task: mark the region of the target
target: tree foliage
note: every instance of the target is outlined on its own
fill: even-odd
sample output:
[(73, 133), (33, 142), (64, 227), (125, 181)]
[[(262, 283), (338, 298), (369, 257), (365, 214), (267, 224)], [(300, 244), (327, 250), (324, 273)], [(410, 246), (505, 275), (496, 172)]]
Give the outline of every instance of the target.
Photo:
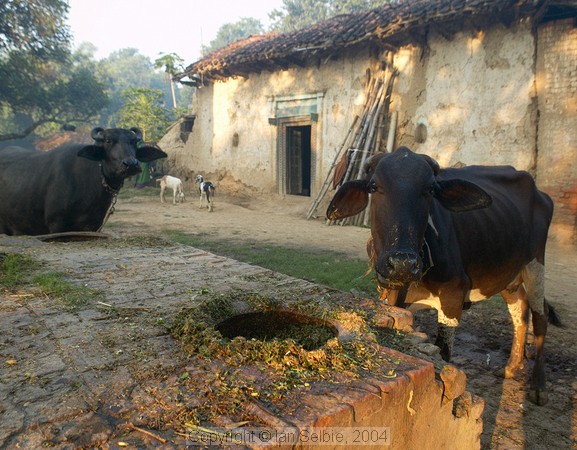
[[(70, 54), (64, 61), (53, 59), (43, 60), (34, 56), (28, 51), (13, 51), (0, 61), (0, 102), (5, 112), (10, 112), (7, 118), (13, 118), (0, 129), (0, 140), (23, 138), (41, 126), (48, 123), (61, 124), (90, 121), (108, 102), (103, 85), (94, 74), (92, 68)], [(10, 127), (10, 133), (5, 125)]]
[(95, 116), (107, 101), (102, 85), (94, 74), (92, 68), (86, 64), (86, 59), (77, 58), (70, 52), (68, 29), (64, 23), (68, 9), (67, 2), (59, 0), (5, 0), (0, 3), (0, 111), (2, 122), (0, 126), (0, 140), (20, 138), (26, 136), (44, 124), (86, 121)]
[[(268, 15), (271, 20), (270, 31), (283, 33), (295, 31), (330, 18), (338, 14), (348, 13), (354, 11), (375, 8), (384, 4), (389, 0), (284, 0), (281, 8), (272, 10)], [(252, 35), (264, 34), (265, 30), (261, 22), (253, 18), (242, 18), (237, 22), (225, 24), (219, 28), (216, 38), (207, 45), (202, 47), (200, 52), (204, 55)]]
[(177, 109), (177, 105), (175, 89), (173, 79), (172, 79), (175, 74), (183, 70), (182, 65), (184, 61), (176, 53), (164, 54), (160, 53), (162, 54), (155, 60), (154, 65), (155, 68), (163, 68), (166, 74), (165, 82), (169, 83), (171, 90), (173, 105), (173, 109)]
[(62, 48), (66, 48), (70, 39), (68, 28), (65, 23), (69, 7), (67, 2), (62, 0), (36, 0), (32, 1), (18, 0), (3, 0), (0, 4), (0, 56), (14, 50), (29, 52), (38, 56), (46, 57), (50, 54), (59, 53)]
[(215, 39), (206, 46), (202, 46), (202, 54), (205, 55), (213, 51), (224, 47), (232, 43), (250, 36), (264, 33), (264, 28), (262, 24), (258, 19), (245, 17), (236, 22), (226, 24), (220, 27), (218, 31)]
[[(173, 103), (170, 81), (165, 75), (155, 70), (155, 63), (151, 62), (149, 58), (139, 53), (137, 49), (131, 48), (124, 48), (111, 53), (108, 58), (102, 59), (99, 64), (107, 94), (111, 99), (108, 108), (102, 112), (100, 119), (100, 126), (116, 126), (119, 116), (119, 112), (126, 100), (122, 95), (123, 91), (134, 88), (152, 89), (160, 91), (164, 94), (159, 102), (164, 106)], [(189, 87), (181, 87), (175, 90), (175, 98), (177, 105), (189, 106), (192, 96)], [(161, 57), (157, 60), (177, 66), (181, 60), (176, 54), (170, 54), (170, 60)]]
[(154, 62), (154, 67), (163, 69), (168, 75), (173, 75), (183, 70), (183, 66), (184, 60), (175, 53), (166, 54), (162, 53), (158, 57)]
[(298, 30), (316, 23), (330, 18), (338, 14), (348, 13), (354, 11), (375, 8), (384, 4), (388, 0), (283, 0), (283, 4), (281, 8), (275, 9), (268, 14), (271, 21), (271, 31), (282, 32), (289, 32)]
[(171, 121), (167, 110), (162, 104), (164, 94), (162, 91), (148, 88), (133, 88), (122, 91), (121, 95), (126, 100), (119, 112), (118, 126), (129, 128), (135, 126), (139, 127), (143, 132), (143, 139), (157, 141), (164, 135), (164, 131)]

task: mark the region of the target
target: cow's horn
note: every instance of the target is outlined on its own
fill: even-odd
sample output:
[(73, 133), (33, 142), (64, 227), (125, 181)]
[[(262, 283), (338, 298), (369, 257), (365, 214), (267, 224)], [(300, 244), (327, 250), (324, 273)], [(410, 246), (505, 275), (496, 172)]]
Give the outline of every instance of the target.
[(386, 155), (386, 153), (384, 152), (377, 152), (371, 156), (366, 160), (365, 165), (363, 169), (364, 174), (371, 176), (374, 171), (376, 166), (382, 157)]
[(139, 140), (142, 140), (142, 132), (140, 128), (136, 127), (133, 127), (129, 129), (133, 132), (134, 132)]
[(425, 159), (432, 169), (435, 175), (439, 175), (438, 174), (440, 170), (440, 167), (437, 161), (430, 157), (431, 156), (425, 155), (423, 154), (424, 159)]
[(91, 132), (91, 137), (96, 141), (103, 141), (104, 139), (103, 133), (104, 129), (99, 127), (95, 127)]

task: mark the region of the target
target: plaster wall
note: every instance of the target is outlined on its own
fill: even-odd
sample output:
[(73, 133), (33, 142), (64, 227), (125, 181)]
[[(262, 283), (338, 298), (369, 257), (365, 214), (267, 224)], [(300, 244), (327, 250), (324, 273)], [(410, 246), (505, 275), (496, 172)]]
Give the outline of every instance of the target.
[[(534, 65), (535, 41), (529, 24), (521, 24), (510, 29), (499, 26), (475, 33), (467, 32), (458, 33), (450, 41), (437, 34), (430, 35), (427, 51), (408, 47), (401, 50), (395, 59), (400, 71), (397, 91), (401, 126), (398, 132), (399, 142), (419, 152), (426, 153), (433, 157), (444, 167), (460, 162), (467, 164), (511, 164), (520, 169), (533, 170), (535, 164), (536, 112)], [(426, 140), (419, 143), (415, 131), (420, 123), (426, 130)]]
[[(433, 31), (429, 33), (427, 45), (419, 47), (407, 45), (396, 52), (394, 62), (399, 71), (390, 110), (398, 112), (395, 147), (405, 144), (415, 151), (428, 154), (444, 166), (458, 164), (509, 164), (533, 173), (539, 187), (553, 197), (556, 207), (552, 230), (558, 240), (575, 242), (577, 238), (577, 141), (574, 137), (577, 124), (577, 32), (572, 18), (541, 24), (535, 32), (528, 21), (518, 23), (509, 28), (499, 24), (481, 31), (464, 31), (447, 38)], [(362, 110), (368, 81), (367, 72), (375, 73), (381, 58), (366, 48), (348, 52), (335, 59), (320, 60), (306, 67), (251, 74), (249, 78), (230, 79), (197, 90), (192, 113), (196, 115), (194, 129), (186, 143), (173, 142), (168, 135), (159, 143), (180, 170), (208, 175), (228, 192), (248, 195), (278, 192), (277, 143), (280, 128), (268, 121), (275, 118), (279, 101), (291, 98), (316, 98), (316, 113), (314, 139), (312, 199), (317, 195), (355, 117)]]
[(278, 127), (268, 121), (275, 118), (279, 102), (292, 98), (315, 102), (318, 116), (315, 123), (316, 129), (314, 147), (317, 152), (314, 156), (316, 177), (311, 196), (318, 191), (351, 123), (351, 119), (362, 107), (365, 96), (366, 72), (369, 67), (367, 51), (359, 55), (327, 61), (307, 68), (253, 74), (247, 79), (233, 79), (198, 89), (192, 105), (196, 116), (193, 132), (187, 142), (179, 148), (169, 142), (170, 158), (174, 158), (191, 171), (210, 175), (225, 184), (229, 190), (246, 190), (269, 193), (277, 193), (277, 149)]

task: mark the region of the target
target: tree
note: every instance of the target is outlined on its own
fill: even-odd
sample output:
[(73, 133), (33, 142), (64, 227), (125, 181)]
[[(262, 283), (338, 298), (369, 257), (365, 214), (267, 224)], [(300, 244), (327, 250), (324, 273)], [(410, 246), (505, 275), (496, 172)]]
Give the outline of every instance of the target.
[(0, 127), (0, 140), (12, 139), (25, 137), (44, 124), (86, 121), (94, 117), (107, 101), (102, 85), (82, 60), (76, 60), (70, 50), (68, 29), (64, 21), (68, 11), (68, 3), (61, 0), (37, 0), (33, 1), (5, 0), (0, 3), (0, 112), (2, 120)]
[(349, 13), (353, 11), (375, 8), (384, 4), (388, 0), (283, 0), (283, 6), (279, 9), (275, 9), (268, 14), (271, 21), (271, 30), (278, 32), (292, 32), (330, 18), (338, 14)]
[(41, 126), (48, 123), (64, 124), (75, 122), (89, 122), (107, 104), (108, 100), (102, 83), (96, 78), (91, 67), (83, 64), (71, 55), (63, 61), (55, 60), (41, 60), (27, 51), (11, 51), (7, 57), (0, 60), (0, 103), (2, 110), (9, 113), (4, 115), (14, 119), (0, 129), (0, 140), (24, 138)]
[[(173, 103), (171, 89), (167, 89), (163, 74), (154, 71), (154, 65), (148, 57), (141, 54), (135, 48), (124, 48), (111, 53), (109, 57), (100, 61), (99, 65), (106, 88), (107, 93), (111, 99), (109, 106), (101, 115), (100, 122), (101, 126), (115, 126), (118, 119), (118, 113), (125, 101), (122, 95), (123, 90), (135, 88), (148, 88), (162, 91), (164, 95), (161, 101), (167, 105)], [(177, 105), (179, 103), (182, 89), (177, 89), (175, 93)], [(184, 91), (189, 92), (190, 88)]]
[(177, 105), (173, 77), (174, 75), (183, 69), (182, 64), (184, 60), (174, 53), (166, 54), (160, 53), (161, 56), (155, 60), (154, 67), (157, 68), (164, 68), (164, 70), (167, 75), (168, 81), (170, 84), (172, 96), (173, 104), (173, 109), (177, 109)]
[(49, 54), (59, 53), (62, 48), (66, 48), (70, 39), (65, 21), (69, 9), (68, 2), (61, 0), (37, 0), (33, 1), (11, 0), (3, 0), (0, 4), (0, 56), (15, 50), (26, 52), (30, 52), (35, 55), (45, 57)]
[(262, 24), (258, 19), (252, 18), (241, 18), (239, 21), (221, 26), (218, 31), (215, 39), (206, 46), (202, 46), (202, 54), (205, 55), (213, 51), (224, 47), (232, 43), (250, 36), (264, 33), (264, 28)]
[(159, 140), (164, 134), (164, 132), (170, 122), (168, 111), (162, 106), (163, 92), (159, 90), (147, 88), (133, 88), (124, 90), (121, 94), (126, 101), (119, 112), (118, 126), (129, 128), (135, 126), (139, 127), (143, 132), (143, 139), (155, 141)]
[(272, 30), (279, 32), (291, 32), (327, 19), (330, 15), (330, 0), (283, 0), (283, 4), (281, 9), (274, 9), (269, 15)]

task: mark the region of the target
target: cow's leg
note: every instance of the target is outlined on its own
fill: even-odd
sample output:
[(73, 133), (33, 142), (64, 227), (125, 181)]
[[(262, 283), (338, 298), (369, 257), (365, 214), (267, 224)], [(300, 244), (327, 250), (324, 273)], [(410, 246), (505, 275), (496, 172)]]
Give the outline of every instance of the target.
[[(437, 330), (437, 336), (434, 344), (440, 348), (440, 354), (443, 359), (448, 362), (450, 361), (456, 333), (456, 325), (449, 325), (439, 322)], [(439, 310), (439, 315), (441, 312)]]
[(529, 397), (531, 401), (539, 405), (543, 405), (547, 402), (545, 366), (544, 345), (548, 322), (548, 310), (544, 295), (544, 264), (534, 259), (531, 263), (526, 266), (522, 273), (527, 292), (527, 297), (532, 316), (533, 331), (535, 336), (535, 357), (533, 370), (531, 380), (531, 391)]
[(457, 328), (462, 314), (462, 309), (469, 286), (468, 280), (457, 280), (453, 286), (446, 286), (444, 291), (439, 298), (439, 306), (436, 307), (438, 314), (438, 322), (437, 335), (435, 343), (440, 349), (441, 357), (448, 362), (451, 356)]
[(161, 204), (165, 202), (165, 186), (161, 186), (160, 195)]
[(513, 325), (514, 332), (512, 345), (509, 358), (504, 372), (505, 378), (514, 378), (523, 367), (523, 362), (525, 342), (527, 330), (527, 320), (528, 306), (526, 293), (523, 285), (518, 285), (515, 290), (504, 290), (501, 294), (506, 302)]
[(530, 400), (539, 405), (544, 405), (548, 400), (546, 389), (545, 360), (544, 355), (544, 345), (548, 322), (547, 321), (547, 314), (541, 314), (533, 312), (532, 315), (533, 330), (535, 337), (535, 357), (533, 370), (531, 380), (531, 392), (529, 396)]

